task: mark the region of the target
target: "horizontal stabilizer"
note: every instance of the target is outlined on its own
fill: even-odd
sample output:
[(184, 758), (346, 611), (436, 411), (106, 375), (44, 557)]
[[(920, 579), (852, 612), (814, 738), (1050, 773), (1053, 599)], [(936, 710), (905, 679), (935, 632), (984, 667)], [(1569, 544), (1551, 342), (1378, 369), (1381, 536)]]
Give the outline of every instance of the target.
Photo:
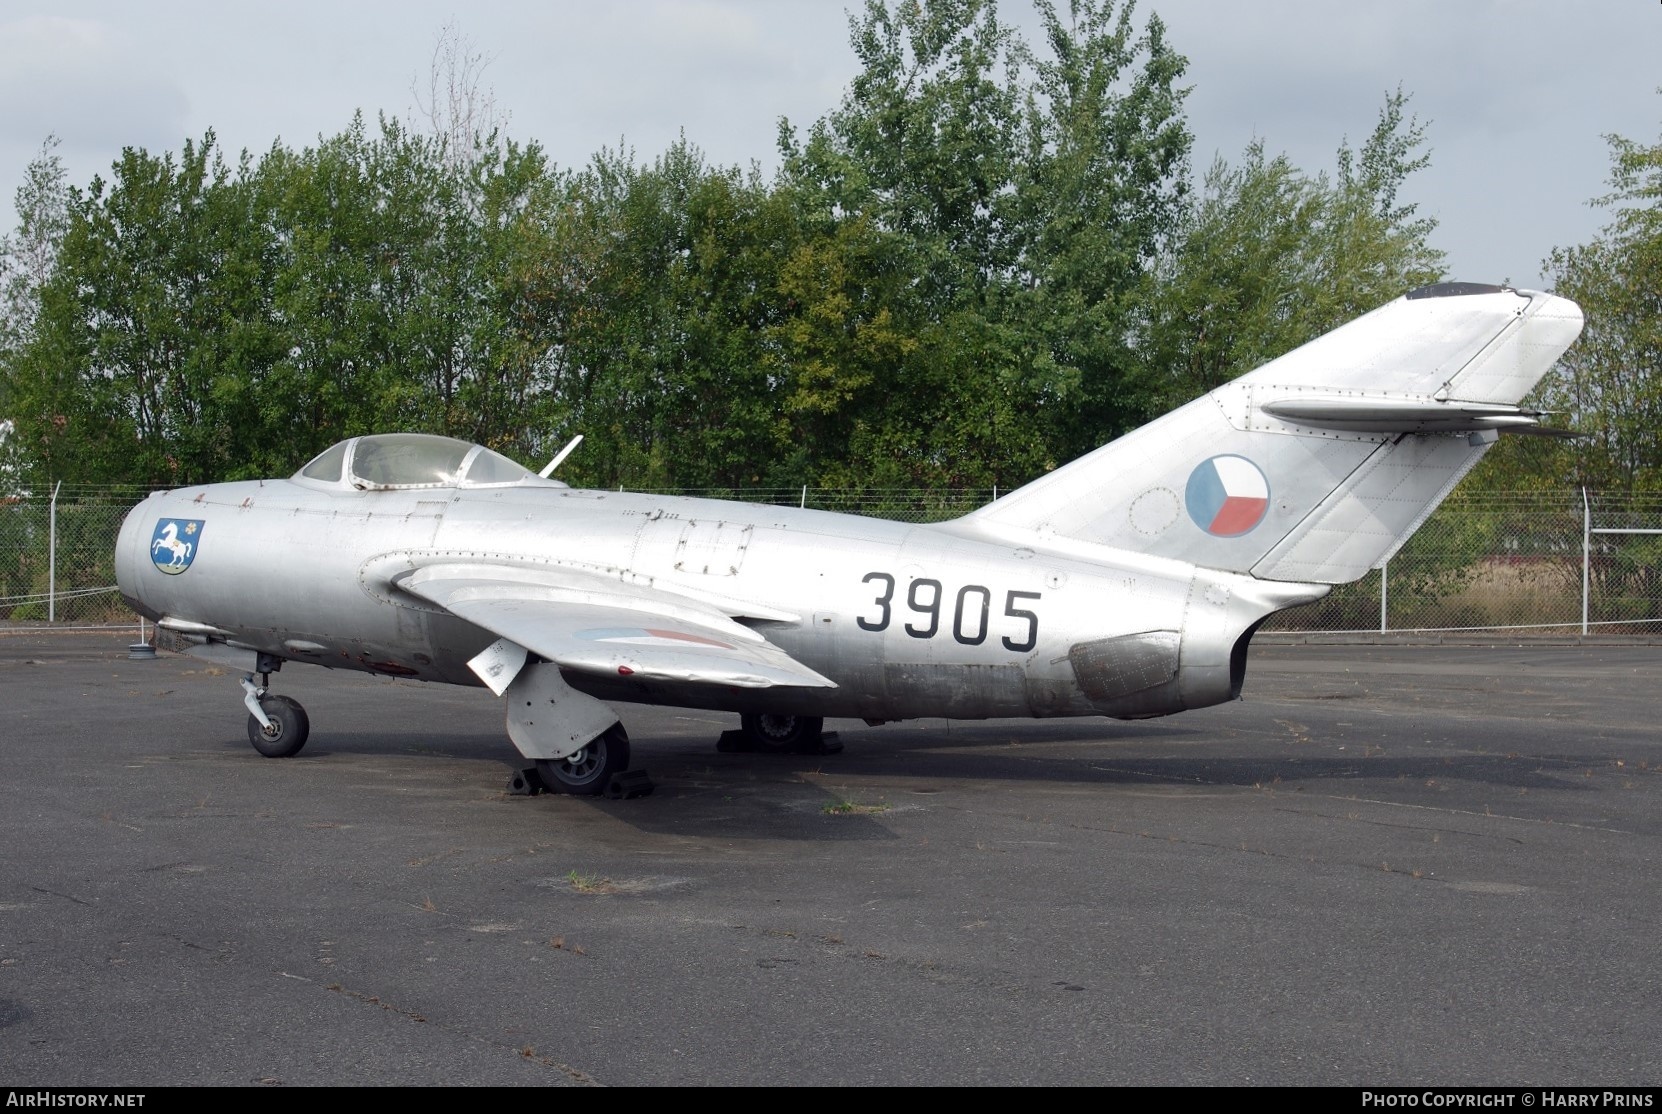
[(1259, 403), (1260, 411), (1299, 426), (1353, 432), (1396, 433), (1441, 433), (1495, 430), (1510, 432), (1525, 430), (1539, 425), (1540, 412), (1507, 405), (1428, 400), (1419, 401), (1355, 396), (1317, 396), (1280, 399)]

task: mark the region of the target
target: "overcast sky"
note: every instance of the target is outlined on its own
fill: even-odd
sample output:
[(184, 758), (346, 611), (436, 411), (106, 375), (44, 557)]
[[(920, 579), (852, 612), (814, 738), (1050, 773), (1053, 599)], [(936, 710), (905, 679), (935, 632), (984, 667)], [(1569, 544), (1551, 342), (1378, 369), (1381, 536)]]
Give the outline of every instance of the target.
[[(560, 166), (583, 165), (598, 148), (623, 143), (647, 161), (683, 132), (715, 163), (773, 166), (778, 119), (805, 126), (835, 107), (855, 70), (843, 0), (475, 0), (465, 5), (427, 0), (294, 0), (273, 4), (0, 0), (0, 220), (15, 225), (9, 200), (45, 136), (54, 133), (75, 184), (106, 170), (124, 145), (171, 151), (212, 127), (227, 150), (262, 152), (278, 139), (296, 148), (345, 129), (355, 111), (409, 115), (441, 29), (450, 21), (491, 63), (484, 76), (517, 139), (539, 141)], [(1448, 253), (1452, 278), (1538, 285), (1550, 249), (1588, 241), (1609, 218), (1586, 203), (1606, 189), (1609, 132), (1655, 144), (1662, 131), (1662, 5), (1653, 0), (1398, 0), (1369, 4), (1311, 0), (1143, 0), (1136, 15), (1161, 14), (1175, 49), (1187, 56), (1196, 175), (1219, 153), (1233, 161), (1255, 136), (1308, 172), (1331, 168), (1338, 143), (1367, 137), (1387, 91), (1400, 84), (1429, 130), (1433, 164), (1409, 182), (1406, 196), (1440, 222), (1433, 242)], [(1030, 31), (1036, 24), (1028, 0), (1002, 0), (1000, 14)]]

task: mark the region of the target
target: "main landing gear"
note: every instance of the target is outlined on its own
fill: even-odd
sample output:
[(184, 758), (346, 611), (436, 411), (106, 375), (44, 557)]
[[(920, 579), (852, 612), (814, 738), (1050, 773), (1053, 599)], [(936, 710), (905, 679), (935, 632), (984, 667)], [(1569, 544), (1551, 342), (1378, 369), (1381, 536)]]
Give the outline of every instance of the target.
[(244, 676), (240, 682), (245, 692), (244, 704), (250, 711), (247, 727), (249, 740), (256, 750), (265, 757), (280, 758), (293, 756), (301, 750), (309, 735), (309, 718), (301, 705), (291, 697), (268, 694), (270, 673), (280, 669), (282, 659), (261, 653), (257, 658), (256, 669), (261, 679), (257, 686), (252, 673)]
[(758, 752), (778, 754), (833, 754), (842, 751), (842, 744), (836, 740), (836, 732), (824, 733), (822, 717), (765, 713), (741, 715), (741, 730), (722, 732), (716, 747), (721, 752)]
[(631, 758), (628, 736), (621, 722), (614, 722), (609, 728), (573, 753), (557, 759), (538, 759), (534, 765), (544, 788), (576, 795), (592, 795), (604, 792), (611, 783), (613, 776), (628, 769)]
[(519, 671), (503, 692), (508, 735), (523, 756), (534, 763), (535, 779), (525, 770), (510, 780), (510, 793), (548, 791), (577, 795), (605, 795), (616, 798), (639, 796), (651, 791), (651, 782), (642, 771), (628, 771), (631, 758), (628, 736), (615, 712), (606, 704), (574, 689), (564, 681), (558, 664), (531, 661)]

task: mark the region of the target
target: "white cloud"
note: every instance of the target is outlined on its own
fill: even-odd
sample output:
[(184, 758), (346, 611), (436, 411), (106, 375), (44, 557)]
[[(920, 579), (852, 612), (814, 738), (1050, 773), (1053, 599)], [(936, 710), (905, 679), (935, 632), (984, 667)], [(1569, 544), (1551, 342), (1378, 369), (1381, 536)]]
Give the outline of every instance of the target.
[(59, 135), (67, 148), (177, 145), (184, 137), (189, 101), (178, 79), (126, 39), (120, 30), (103, 21), (36, 14), (0, 25), (0, 141), (36, 146), (48, 133)]
[[(412, 78), (425, 75), (436, 33), (450, 19), (493, 61), (485, 75), (516, 139), (538, 141), (561, 166), (582, 165), (599, 147), (625, 141), (644, 160), (657, 156), (682, 132), (715, 163), (772, 166), (778, 117), (802, 128), (836, 107), (858, 64), (848, 43), (846, 10), (861, 0), (479, 0), (459, 11), (453, 0), (288, 0), (282, 5), (228, 5), (211, 0), (3, 0), (11, 19), (0, 15), (0, 204), (9, 197), (46, 134), (56, 133), (73, 182), (84, 184), (129, 145), (169, 151), (212, 126), (228, 153), (266, 150), (276, 138), (296, 147), (347, 128), (354, 111), (406, 114)], [(1552, 246), (1586, 241), (1605, 218), (1584, 204), (1602, 190), (1608, 164), (1603, 132), (1655, 142), (1660, 108), (1655, 50), (1662, 14), (1654, 2), (1588, 0), (1569, 9), (1559, 0), (1399, 0), (1385, 5), (1335, 5), (1329, 0), (1262, 0), (1248, 5), (1201, 0), (1140, 0), (1136, 22), (1157, 11), (1168, 24), (1170, 45), (1191, 59), (1189, 112), (1198, 171), (1219, 151), (1232, 161), (1255, 135), (1308, 171), (1330, 169), (1340, 140), (1364, 141), (1389, 88), (1413, 93), (1410, 110), (1431, 123), (1432, 169), (1409, 182), (1408, 198), (1443, 221), (1438, 235), (1458, 275), (1535, 281), (1535, 266)], [(1000, 14), (1036, 44), (1038, 21), (1026, 0), (1001, 0)]]

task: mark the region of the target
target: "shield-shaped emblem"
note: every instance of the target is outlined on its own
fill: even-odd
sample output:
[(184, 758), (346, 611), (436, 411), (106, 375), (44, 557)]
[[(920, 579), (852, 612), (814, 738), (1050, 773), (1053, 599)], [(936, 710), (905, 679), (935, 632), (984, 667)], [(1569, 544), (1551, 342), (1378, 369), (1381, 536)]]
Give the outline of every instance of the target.
[(165, 518), (158, 521), (152, 538), (151, 551), (153, 563), (161, 572), (171, 575), (181, 574), (191, 566), (198, 549), (204, 525), (204, 520), (174, 519)]

